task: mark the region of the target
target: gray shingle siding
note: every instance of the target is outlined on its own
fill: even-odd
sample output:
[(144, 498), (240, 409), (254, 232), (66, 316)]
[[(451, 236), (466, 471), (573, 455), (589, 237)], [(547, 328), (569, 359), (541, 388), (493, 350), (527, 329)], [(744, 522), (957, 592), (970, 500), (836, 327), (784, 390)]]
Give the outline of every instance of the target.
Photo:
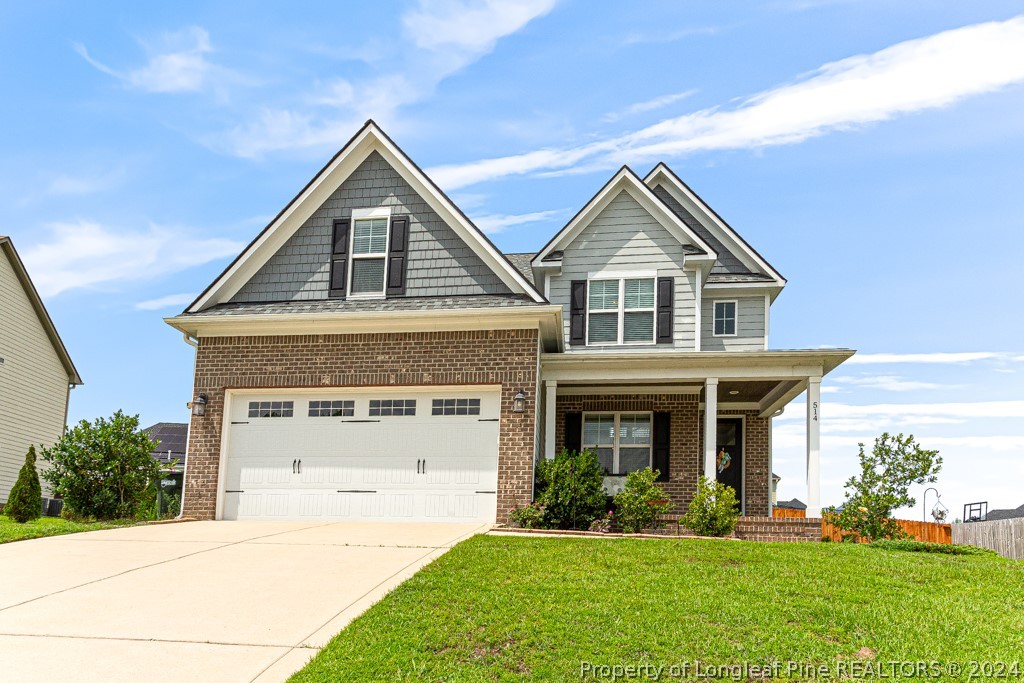
[(231, 302), (311, 301), (328, 298), (329, 261), (333, 219), (350, 217), (352, 209), (390, 206), (394, 215), (408, 215), (410, 219), (409, 255), (406, 296), (456, 296), (490, 294), (508, 294), (512, 292), (459, 236), (428, 205), (377, 152), (373, 152), (257, 273), (232, 297)]
[[(695, 329), (695, 283), (693, 270), (683, 271), (684, 249), (682, 244), (652, 216), (628, 192), (622, 191), (566, 246), (563, 253), (561, 275), (551, 278), (550, 295), (552, 303), (563, 304), (563, 325), (567, 346), (569, 341), (569, 307), (571, 280), (588, 280), (588, 273), (604, 271), (656, 271), (659, 277), (673, 276), (675, 288), (673, 344), (654, 344), (628, 347), (650, 350), (693, 350)], [(627, 347), (611, 346), (585, 347), (589, 351), (602, 350), (617, 351)]]
[(662, 186), (658, 185), (653, 191), (669, 208), (672, 212), (709, 245), (713, 248), (719, 256), (711, 271), (712, 274), (717, 273), (745, 274), (752, 272), (690, 213)]

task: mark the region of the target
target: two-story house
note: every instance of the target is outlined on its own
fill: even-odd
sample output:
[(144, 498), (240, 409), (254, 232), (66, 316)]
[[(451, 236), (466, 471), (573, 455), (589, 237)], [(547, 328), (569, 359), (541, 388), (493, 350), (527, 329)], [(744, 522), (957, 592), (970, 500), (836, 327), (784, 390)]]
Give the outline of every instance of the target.
[(534, 463), (563, 449), (593, 448), (607, 472), (606, 487), (613, 492), (632, 469), (654, 466), (677, 506), (687, 505), (701, 475), (716, 477), (737, 489), (745, 515), (769, 515), (771, 506), (771, 419), (801, 392), (808, 392), (807, 457), (809, 516), (818, 515), (820, 379), (853, 354), (846, 350), (768, 350), (770, 307), (787, 281), (662, 163), (643, 179), (624, 167), (536, 254), (502, 254), (468, 218), (373, 122), (368, 122), (185, 312), (168, 320), (197, 350), (183, 513), (202, 518), (299, 518), (353, 520), (503, 521), (512, 507), (532, 500)]

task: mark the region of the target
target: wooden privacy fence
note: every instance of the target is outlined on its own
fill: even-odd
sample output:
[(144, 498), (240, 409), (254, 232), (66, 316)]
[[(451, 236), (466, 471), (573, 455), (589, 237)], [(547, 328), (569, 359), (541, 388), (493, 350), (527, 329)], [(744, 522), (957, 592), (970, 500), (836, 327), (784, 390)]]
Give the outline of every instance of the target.
[[(904, 531), (919, 541), (947, 544), (952, 543), (951, 525), (898, 519), (895, 520)], [(825, 519), (822, 524), (822, 538), (838, 542), (842, 541), (845, 532), (831, 524)], [(858, 539), (858, 542), (866, 543), (867, 539)]]
[(805, 510), (800, 510), (796, 509), (775, 507), (773, 510), (773, 517), (778, 518), (805, 518), (806, 514)]
[(972, 545), (989, 548), (996, 551), (1000, 555), (1011, 559), (1024, 560), (1024, 518), (1016, 518), (981, 522), (961, 523), (954, 524), (952, 530), (953, 543)]

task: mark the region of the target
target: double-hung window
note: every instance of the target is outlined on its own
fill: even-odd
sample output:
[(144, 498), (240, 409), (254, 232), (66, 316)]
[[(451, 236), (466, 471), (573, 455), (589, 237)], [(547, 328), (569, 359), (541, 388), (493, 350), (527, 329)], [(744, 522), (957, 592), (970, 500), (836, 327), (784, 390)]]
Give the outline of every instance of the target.
[(737, 336), (737, 301), (733, 300), (731, 301), (714, 301), (714, 307), (713, 336)]
[(365, 211), (353, 211), (351, 238), (351, 258), (350, 279), (348, 291), (350, 296), (383, 296), (385, 292), (385, 284), (387, 268), (388, 237), (389, 229), (389, 215), (375, 210)]
[(583, 420), (582, 448), (594, 451), (601, 466), (608, 474), (621, 476), (652, 465), (652, 415), (648, 413), (586, 413)]
[(596, 278), (588, 282), (588, 306), (587, 343), (591, 345), (612, 344), (650, 344), (655, 342), (655, 277)]

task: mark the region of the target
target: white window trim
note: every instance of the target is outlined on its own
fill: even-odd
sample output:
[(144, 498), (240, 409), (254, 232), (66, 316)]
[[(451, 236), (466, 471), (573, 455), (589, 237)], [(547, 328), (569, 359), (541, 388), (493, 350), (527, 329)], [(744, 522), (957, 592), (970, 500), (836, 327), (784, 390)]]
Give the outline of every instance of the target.
[[(737, 299), (720, 299), (712, 301), (712, 337), (737, 337), (739, 329), (739, 307)], [(717, 305), (729, 303), (734, 304), (734, 329), (733, 333), (727, 334), (720, 334), (716, 333), (717, 312)]]
[[(583, 413), (581, 424), (581, 433), (580, 438), (581, 448), (593, 450), (599, 447), (606, 447), (608, 446), (588, 445), (584, 438), (586, 419), (591, 416), (606, 416), (610, 415), (614, 417), (613, 436), (613, 463), (612, 474), (606, 476), (621, 476), (620, 471), (620, 419), (622, 415), (643, 415), (648, 417), (651, 437), (648, 446), (649, 454), (648, 467), (653, 467), (653, 411), (588, 411)], [(638, 447), (634, 444), (628, 444), (627, 447)]]
[[(598, 347), (607, 346), (643, 346), (656, 344), (657, 326), (657, 272), (607, 272), (605, 273), (590, 273), (587, 282), (586, 315), (586, 345)], [(625, 302), (624, 297), (625, 292), (624, 288), (626, 279), (648, 279), (653, 281), (655, 298), (653, 307), (647, 308), (630, 308), (628, 312), (650, 312), (652, 316), (652, 335), (650, 341), (624, 341)], [(618, 309), (599, 309), (592, 311), (590, 307), (590, 288), (592, 282), (601, 281), (613, 281), (617, 279), (619, 283), (618, 304)], [(589, 336), (591, 327), (590, 322), (591, 312), (596, 313), (617, 313), (617, 340), (612, 342), (591, 342)]]
[[(381, 299), (386, 297), (390, 246), (390, 229), (391, 207), (379, 207), (370, 209), (353, 209), (351, 213), (351, 222), (349, 240), (349, 258), (347, 291), (349, 295), (345, 298), (356, 299)], [(387, 220), (385, 231), (385, 248), (383, 254), (356, 254), (354, 250), (355, 225), (358, 220), (378, 219), (383, 218)], [(354, 262), (358, 259), (378, 259), (383, 257), (384, 263), (384, 274), (380, 292), (352, 293), (352, 281), (354, 273)]]

